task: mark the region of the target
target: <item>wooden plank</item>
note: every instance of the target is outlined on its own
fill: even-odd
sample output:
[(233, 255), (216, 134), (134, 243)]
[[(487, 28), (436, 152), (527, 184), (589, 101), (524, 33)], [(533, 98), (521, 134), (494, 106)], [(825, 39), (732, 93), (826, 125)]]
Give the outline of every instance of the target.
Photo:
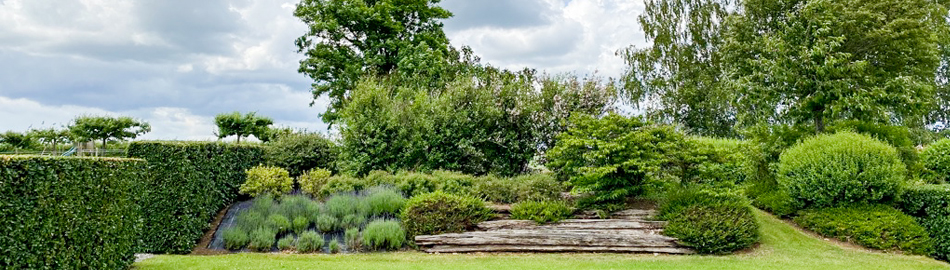
[[(656, 210), (638, 209), (628, 209), (620, 211), (611, 213), (609, 217), (611, 219), (619, 219), (642, 220), (649, 220), (656, 215)], [(597, 215), (597, 212), (592, 210), (586, 210), (576, 214), (574, 218), (581, 219), (601, 219), (601, 217)]]
[(560, 246), (623, 247), (678, 247), (675, 240), (677, 239), (657, 234), (644, 233), (635, 231), (631, 233), (605, 233), (601, 231), (537, 231), (515, 230), (507, 230), (503, 231), (474, 232), (455, 234), (448, 234), (429, 236), (417, 236), (415, 240), (416, 244), (421, 246), (442, 245), (476, 246), (481, 245), (517, 245), (540, 246)]
[(695, 252), (687, 248), (677, 247), (588, 247), (566, 246), (532, 246), (490, 245), (468, 246), (436, 245), (430, 248), (423, 249), (427, 252), (432, 253), (460, 253), (483, 252), (595, 252), (618, 253), (651, 253), (674, 254), (692, 254)]
[(482, 222), (477, 225), (478, 229), (485, 230), (514, 229), (596, 229), (603, 230), (626, 229), (661, 229), (666, 225), (665, 221), (617, 220), (619, 219), (568, 219), (554, 224), (540, 225), (533, 221), (525, 220), (499, 220)]

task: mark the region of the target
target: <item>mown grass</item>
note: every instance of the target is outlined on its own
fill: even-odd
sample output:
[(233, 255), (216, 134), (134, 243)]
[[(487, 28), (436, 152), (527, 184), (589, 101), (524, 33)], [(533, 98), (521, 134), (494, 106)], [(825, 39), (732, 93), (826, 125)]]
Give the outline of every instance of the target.
[(214, 256), (161, 255), (135, 264), (132, 269), (321, 269), (572, 269), (837, 269), (883, 270), (904, 269), (950, 269), (950, 264), (921, 256), (912, 256), (874, 252), (854, 248), (842, 247), (808, 235), (761, 211), (755, 213), (762, 226), (762, 244), (752, 251), (731, 256), (684, 256), (612, 254), (428, 254), (416, 252), (379, 253), (336, 255), (317, 254), (313, 255), (269, 254), (250, 253)]

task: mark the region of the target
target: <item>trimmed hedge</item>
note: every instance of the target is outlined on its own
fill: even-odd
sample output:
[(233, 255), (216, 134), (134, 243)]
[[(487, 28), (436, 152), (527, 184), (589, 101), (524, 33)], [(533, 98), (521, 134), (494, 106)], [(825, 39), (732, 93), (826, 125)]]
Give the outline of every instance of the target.
[(794, 221), (803, 227), (825, 236), (855, 243), (865, 247), (884, 250), (899, 250), (914, 254), (930, 254), (933, 248), (928, 232), (911, 217), (890, 206), (882, 205), (856, 205), (852, 206), (809, 210), (801, 211)]
[(262, 163), (263, 148), (256, 145), (219, 143), (215, 142), (180, 142), (145, 141), (131, 143), (128, 152), (129, 157), (142, 158), (148, 161), (148, 174), (146, 194), (141, 197), (141, 202), (145, 223), (140, 237), (142, 245), (138, 252), (187, 254), (192, 250), (216, 213), (234, 201), (238, 194), (238, 187), (245, 182), (247, 169)]
[(0, 156), (0, 228), (3, 232), (0, 241), (0, 267), (11, 269), (126, 269), (132, 264), (137, 241), (136, 234), (141, 224), (140, 209), (135, 200), (141, 193), (141, 182), (145, 177), (145, 161), (126, 159), (67, 158), (24, 156)]
[(925, 185), (907, 189), (901, 197), (899, 204), (900, 209), (907, 214), (915, 217), (922, 226), (927, 229), (934, 245), (934, 251), (931, 255), (937, 259), (950, 260), (950, 185)]

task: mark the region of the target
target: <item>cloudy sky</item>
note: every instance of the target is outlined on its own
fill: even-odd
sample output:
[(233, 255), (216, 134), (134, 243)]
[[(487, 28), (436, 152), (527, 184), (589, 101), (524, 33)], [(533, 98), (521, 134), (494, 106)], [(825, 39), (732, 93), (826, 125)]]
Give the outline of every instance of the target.
[[(296, 72), (300, 56), (295, 52), (294, 39), (304, 33), (306, 26), (291, 15), (297, 0), (0, 0), (0, 131), (66, 125), (74, 116), (83, 114), (132, 116), (150, 122), (154, 128), (144, 139), (213, 139), (213, 115), (224, 112), (251, 111), (274, 118), (277, 125), (325, 132), (327, 127), (318, 115), (326, 109), (326, 97), (314, 101), (309, 91), (310, 79)], [(483, 60), (496, 66), (518, 69), (528, 67), (551, 73), (569, 72), (581, 75), (597, 72), (600, 76), (617, 77), (623, 72), (624, 62), (614, 54), (617, 50), (633, 44), (641, 46), (645, 43), (636, 20), (643, 8), (638, 0), (443, 0), (441, 5), (455, 14), (444, 26), (454, 46), (470, 45)]]

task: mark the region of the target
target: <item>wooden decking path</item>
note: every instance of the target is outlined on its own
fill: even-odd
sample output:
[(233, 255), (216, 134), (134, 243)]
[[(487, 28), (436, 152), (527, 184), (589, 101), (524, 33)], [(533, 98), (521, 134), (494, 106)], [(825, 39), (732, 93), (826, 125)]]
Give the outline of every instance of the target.
[[(539, 225), (532, 221), (520, 220), (500, 220), (484, 222), (478, 225), (479, 231), (437, 235), (424, 235), (415, 237), (415, 242), (422, 250), (432, 253), (499, 252), (603, 252), (638, 253), (691, 254), (693, 251), (676, 243), (676, 239), (661, 234), (666, 222), (648, 220), (655, 213), (651, 210), (642, 210), (632, 209), (611, 214), (612, 219), (568, 219), (555, 224)], [(581, 213), (579, 217), (590, 217), (589, 213)]]

